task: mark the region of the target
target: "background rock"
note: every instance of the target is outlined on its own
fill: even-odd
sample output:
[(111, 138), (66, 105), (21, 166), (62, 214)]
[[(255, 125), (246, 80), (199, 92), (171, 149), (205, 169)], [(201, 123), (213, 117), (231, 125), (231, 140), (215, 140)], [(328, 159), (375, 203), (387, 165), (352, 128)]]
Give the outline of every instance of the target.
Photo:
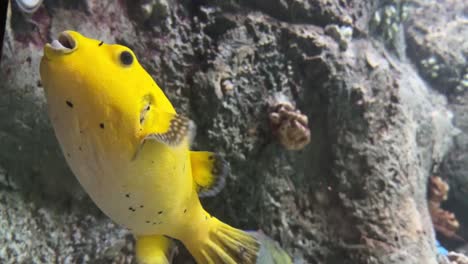
[[(408, 41), (408, 51), (409, 57), (424, 79), (434, 89), (446, 95), (450, 103), (449, 108), (454, 113), (454, 123), (459, 130), (454, 140), (454, 147), (444, 160), (439, 174), (448, 180), (450, 184), (449, 200), (444, 206), (454, 212), (461, 223), (459, 234), (466, 240), (468, 236), (467, 222), (468, 218), (467, 210), (468, 206), (466, 198), (468, 194), (468, 133), (468, 120), (466, 116), (468, 97), (467, 91), (468, 85), (468, 66), (466, 58), (468, 57), (468, 45), (467, 41), (468, 31), (466, 15), (468, 11), (468, 5), (462, 1), (451, 1), (447, 0), (433, 4), (429, 4), (424, 1), (411, 1), (410, 13), (406, 33)], [(462, 245), (462, 241), (444, 238), (446, 244), (453, 248)]]
[[(31, 16), (23, 15), (14, 6), (8, 19), (0, 71), (0, 146), (0, 221), (5, 228), (0, 229), (0, 261), (16, 263), (41, 262), (133, 262), (132, 238), (126, 231), (114, 226), (91, 202), (67, 168), (48, 121), (38, 71), (42, 46), (64, 29), (74, 29), (90, 37), (130, 46), (148, 71), (165, 91), (178, 110), (189, 115), (198, 125), (194, 148), (212, 150), (225, 154), (233, 169), (226, 187), (218, 196), (203, 201), (209, 211), (226, 222), (245, 229), (261, 229), (274, 238), (295, 258), (306, 263), (436, 263), (434, 235), (426, 204), (427, 178), (437, 170), (451, 146), (456, 129), (452, 125), (450, 108), (455, 109), (455, 121), (461, 120), (456, 109), (447, 104), (448, 90), (437, 88), (420, 59), (427, 57), (416, 52), (421, 42), (426, 44), (424, 54), (435, 53), (446, 62), (439, 81), (452, 84), (450, 73), (461, 72), (463, 61), (457, 51), (442, 50), (419, 40), (426, 37), (416, 29), (422, 26), (431, 27), (433, 20), (417, 19), (436, 11), (415, 1), (408, 6), (399, 1), (261, 1), (161, 1), (82, 1), (48, 1)], [(312, 142), (301, 151), (286, 151), (275, 139), (268, 122), (268, 106), (274, 96), (286, 98), (308, 117)], [(382, 14), (389, 10), (389, 23), (374, 20), (376, 12)], [(186, 251), (177, 258), (176, 263), (190, 263)], [(455, 8), (445, 10), (457, 10), (463, 1), (446, 1)], [(417, 69), (408, 64), (404, 40), (408, 40), (408, 56)], [(405, 20), (404, 12), (413, 12), (411, 19)]]

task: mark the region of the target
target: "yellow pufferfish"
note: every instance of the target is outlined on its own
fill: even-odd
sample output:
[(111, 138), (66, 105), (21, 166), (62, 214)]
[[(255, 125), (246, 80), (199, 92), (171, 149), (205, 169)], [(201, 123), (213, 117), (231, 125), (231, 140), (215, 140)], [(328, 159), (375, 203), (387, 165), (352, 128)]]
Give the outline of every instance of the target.
[(47, 99), (49, 116), (67, 162), (81, 184), (99, 208), (115, 222), (131, 230), (136, 239), (136, 257), (140, 263), (170, 263), (172, 243), (171, 238), (181, 240), (198, 263), (282, 263), (291, 263), (289, 256), (270, 239), (258, 233), (243, 231), (230, 226), (205, 212), (198, 197), (215, 195), (222, 187), (227, 168), (223, 159), (214, 153), (202, 151), (190, 151), (190, 143), (194, 136), (195, 124), (186, 117), (177, 113), (163, 92), (138, 62), (133, 52), (127, 47), (91, 39), (73, 31), (64, 31), (50, 44), (46, 44), (40, 67), (40, 73)]

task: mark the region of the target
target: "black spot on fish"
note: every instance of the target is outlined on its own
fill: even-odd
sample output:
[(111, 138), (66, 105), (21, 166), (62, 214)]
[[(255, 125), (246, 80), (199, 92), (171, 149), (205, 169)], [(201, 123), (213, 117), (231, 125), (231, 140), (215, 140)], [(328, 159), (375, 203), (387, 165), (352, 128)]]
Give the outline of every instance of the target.
[[(150, 109), (151, 108), (150, 105), (150, 101), (140, 113), (140, 124), (143, 124), (144, 120), (145, 122), (146, 115)], [(141, 131), (141, 128), (140, 129)]]
[(82, 151), (82, 147), (80, 145), (79, 147), (79, 151)]
[(164, 211), (159, 211), (158, 213), (160, 216), (163, 212)]
[(152, 159), (151, 163), (154, 164), (154, 161)]
[(99, 127), (100, 125), (100, 128), (104, 129), (105, 125), (104, 127), (104, 123), (100, 123)]
[(187, 209), (184, 209), (184, 213), (188, 212), (187, 211)]
[(67, 156), (70, 157), (71, 157), (70, 153), (67, 153)]
[(125, 196), (128, 198), (130, 198), (130, 194), (128, 192)]
[(208, 216), (205, 216), (205, 220), (208, 220)]
[(214, 156), (212, 155), (211, 156), (210, 155), (208, 159), (210, 160), (213, 160), (214, 158)]
[(73, 103), (72, 102), (67, 100), (66, 103), (70, 108), (73, 108)]
[(135, 212), (136, 210), (132, 207), (127, 208), (131, 211)]
[(140, 205), (140, 208), (144, 208), (144, 206), (142, 205)]
[(99, 46), (103, 45), (104, 42), (102, 41), (97, 45)]
[(146, 223), (150, 223), (151, 222), (147, 220)]

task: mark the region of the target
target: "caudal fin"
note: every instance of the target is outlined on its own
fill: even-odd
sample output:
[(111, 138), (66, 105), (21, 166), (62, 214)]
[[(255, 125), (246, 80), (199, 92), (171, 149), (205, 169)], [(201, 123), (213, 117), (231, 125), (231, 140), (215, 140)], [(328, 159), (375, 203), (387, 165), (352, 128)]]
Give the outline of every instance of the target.
[[(286, 253), (280, 247), (272, 247), (273, 242), (264, 235), (261, 236), (256, 233), (249, 233), (232, 227), (214, 218), (213, 217), (210, 231), (203, 241), (198, 241), (194, 243), (185, 244), (198, 263), (215, 264), (264, 264), (277, 263), (285, 264), (292, 263)], [(271, 259), (275, 260), (280, 255), (282, 262), (257, 262)]]
[(262, 232), (250, 232), (248, 233), (254, 236), (261, 245), (259, 251), (256, 264), (291, 264), (292, 261), (288, 254), (282, 249), (278, 243), (267, 236)]

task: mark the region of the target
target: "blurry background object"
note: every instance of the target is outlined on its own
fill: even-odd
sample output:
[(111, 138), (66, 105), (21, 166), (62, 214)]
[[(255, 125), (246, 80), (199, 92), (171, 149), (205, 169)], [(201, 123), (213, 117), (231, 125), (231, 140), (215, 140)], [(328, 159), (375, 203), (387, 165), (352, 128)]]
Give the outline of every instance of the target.
[(428, 196), (429, 210), (435, 230), (446, 238), (457, 240), (464, 241), (464, 240), (456, 234), (460, 226), (460, 224), (454, 214), (446, 210), (442, 209), (441, 203), (447, 200), (449, 189), (449, 185), (443, 180), (437, 176), (431, 176), (429, 180), (429, 194)]
[(15, 2), (22, 12), (28, 13), (30, 14), (35, 12), (41, 5), (43, 1), (44, 0), (14, 0)]
[(5, 32), (5, 28), (7, 16), (8, 2), (10, 1), (1, 1), (0, 4), (0, 59), (1, 61), (2, 53), (3, 41)]

